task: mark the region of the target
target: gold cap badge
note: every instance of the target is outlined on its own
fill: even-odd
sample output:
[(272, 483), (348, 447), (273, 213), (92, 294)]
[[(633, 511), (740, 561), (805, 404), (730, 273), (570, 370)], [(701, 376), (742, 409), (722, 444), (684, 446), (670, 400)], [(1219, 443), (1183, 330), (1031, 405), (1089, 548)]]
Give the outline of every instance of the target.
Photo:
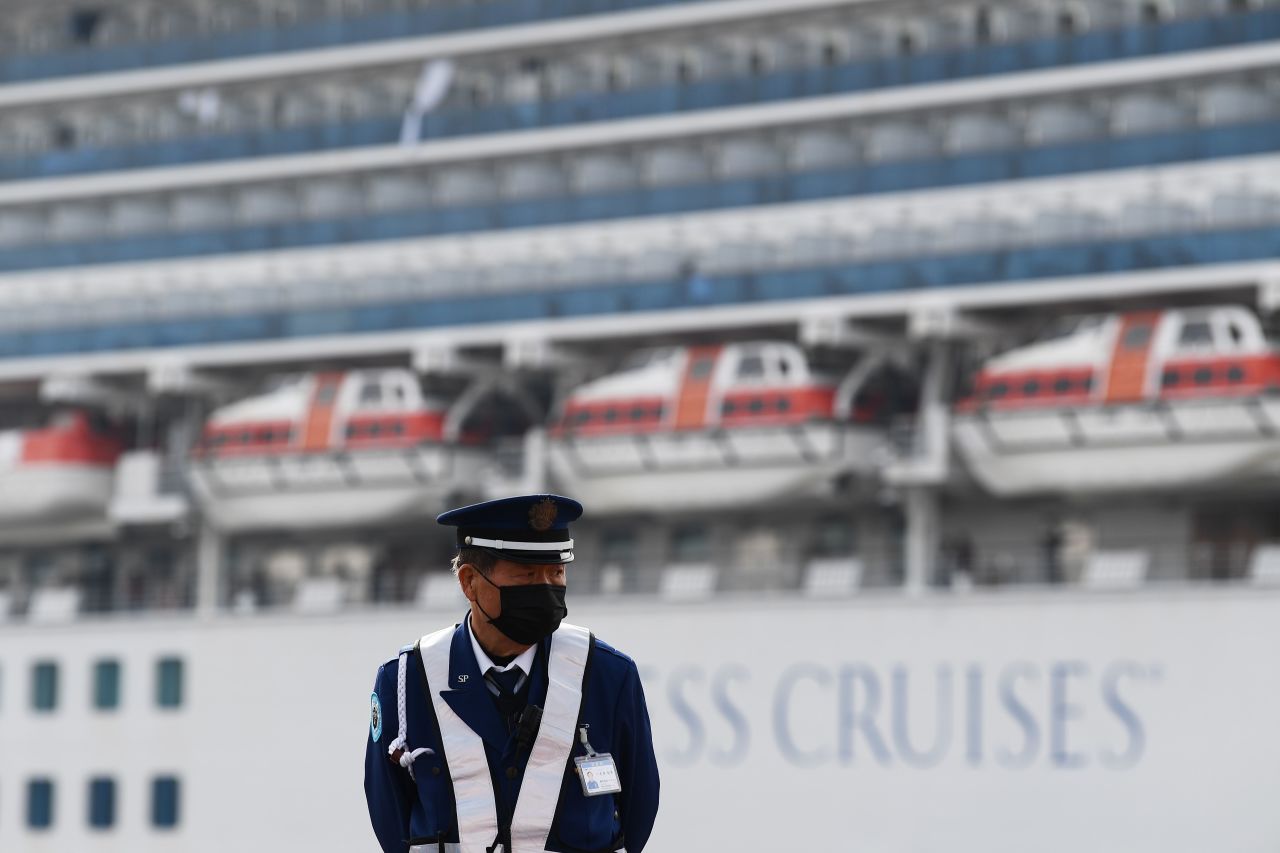
[(545, 531), (551, 528), (554, 523), (558, 513), (558, 506), (551, 498), (544, 498), (531, 507), (528, 514), (530, 527), (537, 531)]

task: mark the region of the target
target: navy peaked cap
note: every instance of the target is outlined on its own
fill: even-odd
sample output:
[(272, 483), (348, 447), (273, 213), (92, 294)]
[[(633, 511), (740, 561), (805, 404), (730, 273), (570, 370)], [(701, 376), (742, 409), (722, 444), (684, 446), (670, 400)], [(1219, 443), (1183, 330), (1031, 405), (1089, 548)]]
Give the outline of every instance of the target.
[(450, 510), (436, 517), (439, 524), (457, 527), (457, 546), (481, 548), (503, 559), (526, 563), (549, 564), (567, 563), (573, 561), (573, 545), (568, 526), (583, 514), (582, 504), (570, 498), (552, 494), (532, 494), (498, 499)]

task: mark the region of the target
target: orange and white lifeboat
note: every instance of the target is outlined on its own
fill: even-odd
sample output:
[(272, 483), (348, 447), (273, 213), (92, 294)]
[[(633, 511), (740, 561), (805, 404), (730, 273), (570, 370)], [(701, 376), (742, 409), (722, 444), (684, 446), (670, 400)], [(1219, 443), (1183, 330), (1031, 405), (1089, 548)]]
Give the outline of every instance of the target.
[(112, 492), (116, 462), (124, 449), (118, 437), (89, 413), (81, 410), (68, 410), (55, 415), (47, 426), (42, 428), (0, 431), (0, 525), (95, 520), (104, 520)]
[(417, 376), (402, 368), (295, 375), (281, 380), (264, 393), (213, 411), (191, 456), (192, 491), (219, 528), (232, 531), (258, 529), (299, 529), (387, 522), (433, 512), (449, 493), (474, 487), (485, 457), (473, 434), (450, 439), (446, 435), (447, 405), (423, 394)]
[(621, 370), (574, 389), (550, 433), (548, 445), (550, 468), (563, 489), (599, 512), (660, 508), (670, 510), (743, 506), (793, 495), (828, 492), (835, 478), (856, 469), (871, 470), (874, 449), (883, 441), (883, 431), (858, 421), (856, 408), (846, 417), (836, 417), (837, 380), (812, 371), (802, 349), (787, 342), (753, 342), (657, 349), (636, 354)]
[(1241, 481), (1280, 474), (1280, 353), (1266, 338), (1256, 315), (1238, 305), (1111, 314), (1065, 320), (1037, 341), (989, 360), (978, 374), (971, 396), (958, 402), (953, 430), (957, 446), (977, 481), (996, 495), (1017, 495), (1042, 492), (1080, 493), (1132, 491)]

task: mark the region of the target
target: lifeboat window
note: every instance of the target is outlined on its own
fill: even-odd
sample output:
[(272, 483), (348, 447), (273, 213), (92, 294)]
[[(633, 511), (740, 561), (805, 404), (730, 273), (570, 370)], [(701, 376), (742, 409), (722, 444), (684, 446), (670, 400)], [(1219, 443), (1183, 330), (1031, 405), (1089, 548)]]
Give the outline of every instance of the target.
[(1039, 394), (1041, 387), (1039, 380), (1031, 379), (1025, 382), (1022, 387), (1023, 394), (1027, 396), (1035, 396)]
[(1144, 349), (1150, 341), (1152, 329), (1151, 324), (1141, 324), (1133, 326), (1126, 332), (1122, 341), (1122, 348), (1128, 350)]
[(702, 358), (695, 361), (690, 370), (690, 377), (699, 380), (709, 377), (712, 371), (713, 363), (713, 359), (709, 358)]
[(1059, 377), (1054, 382), (1053, 389), (1056, 394), (1066, 394), (1071, 391), (1073, 383), (1071, 379), (1067, 377)]
[(1227, 368), (1226, 375), (1229, 382), (1234, 383), (1239, 383), (1244, 381), (1245, 375), (1244, 369), (1239, 365), (1232, 365)]
[(1176, 387), (1180, 382), (1181, 378), (1179, 372), (1176, 370), (1166, 370), (1162, 376), (1162, 387)]
[(1240, 324), (1237, 320), (1232, 319), (1227, 322), (1227, 330), (1234, 348), (1241, 348), (1245, 341), (1245, 333)]
[(1193, 374), (1193, 381), (1197, 384), (1208, 384), (1212, 381), (1213, 375), (1212, 369), (1208, 367), (1202, 367), (1196, 369)]
[(781, 397), (776, 400), (775, 405), (776, 410), (781, 413), (789, 412), (790, 408), (790, 399), (786, 397)]
[(765, 370), (763, 358), (758, 355), (749, 355), (741, 358), (737, 371), (739, 379), (758, 379), (763, 378), (765, 374)]
[(382, 403), (382, 388), (380, 384), (374, 382), (364, 383), (361, 389), (359, 400), (359, 406), (373, 406)]
[(1207, 320), (1198, 320), (1184, 323), (1180, 333), (1178, 343), (1180, 348), (1202, 348), (1211, 349), (1213, 345), (1212, 327)]

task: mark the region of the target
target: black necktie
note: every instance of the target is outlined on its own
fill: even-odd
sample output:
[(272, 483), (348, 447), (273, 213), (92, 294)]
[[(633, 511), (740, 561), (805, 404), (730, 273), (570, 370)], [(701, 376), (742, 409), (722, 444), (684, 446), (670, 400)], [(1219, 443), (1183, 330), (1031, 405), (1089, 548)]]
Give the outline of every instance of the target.
[(504, 672), (492, 667), (484, 676), (495, 698), (498, 709), (506, 722), (509, 731), (513, 730), (517, 719), (525, 704), (519, 692), (525, 678), (523, 671), (514, 666)]

